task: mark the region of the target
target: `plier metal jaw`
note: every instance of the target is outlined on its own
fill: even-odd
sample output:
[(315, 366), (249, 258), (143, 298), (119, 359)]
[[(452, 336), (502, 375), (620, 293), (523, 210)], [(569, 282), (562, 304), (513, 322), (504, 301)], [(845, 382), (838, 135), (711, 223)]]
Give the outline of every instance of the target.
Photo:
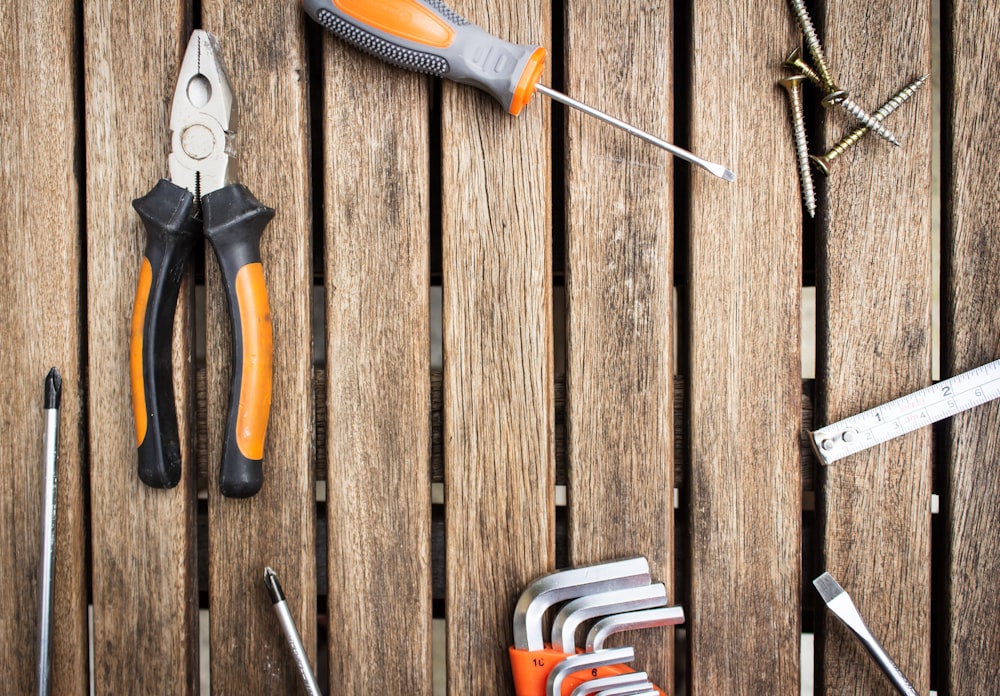
[(222, 58), (221, 49), (216, 38), (208, 32), (195, 29), (181, 66), (173, 99), (170, 122), (172, 144), (169, 160), (170, 181), (194, 193), (196, 205), (200, 205), (200, 196), (222, 188), (236, 180), (237, 161), (235, 148), (236, 112), (233, 92)]
[(260, 255), (260, 237), (275, 211), (261, 204), (243, 185), (236, 183), (235, 130), (236, 105), (217, 39), (206, 31), (194, 31), (182, 63), (171, 110), (172, 149), (169, 158), (170, 180), (161, 179), (147, 195), (132, 202), (148, 233), (135, 299), (130, 344), (130, 373), (138, 450), (138, 476), (144, 483), (157, 488), (172, 488), (180, 481), (181, 461), (172, 373), (173, 319), (183, 273), (193, 249), (203, 236), (211, 243), (218, 261), (227, 296), (232, 332), (233, 375), (221, 462), (220, 489), (228, 497), (249, 497), (262, 486), (262, 460), (271, 400), (273, 340), (269, 304)]

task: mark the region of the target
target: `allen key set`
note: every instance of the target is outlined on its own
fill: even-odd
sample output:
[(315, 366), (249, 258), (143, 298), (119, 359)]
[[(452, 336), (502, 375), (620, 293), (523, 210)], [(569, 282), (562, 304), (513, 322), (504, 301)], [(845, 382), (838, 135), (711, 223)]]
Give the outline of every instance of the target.
[[(825, 54), (803, 0), (789, 0), (814, 65), (807, 64), (798, 46), (788, 54), (783, 64), (797, 73), (778, 82), (788, 93), (791, 112), (797, 164), (804, 207), (811, 218), (815, 217), (816, 203), (811, 167), (828, 176), (831, 163), (868, 133), (873, 132), (897, 148), (902, 144), (883, 122), (886, 118), (914, 95), (930, 76), (923, 75), (909, 82), (873, 113), (866, 112), (831, 75)], [(803, 84), (810, 81), (824, 93), (821, 103), (824, 107), (839, 106), (859, 123), (822, 155), (811, 155), (808, 150), (808, 140), (806, 136), (803, 95)]]
[[(623, 631), (676, 625), (684, 622), (684, 612), (680, 606), (669, 607), (665, 586), (651, 581), (648, 561), (642, 556), (557, 571), (533, 580), (522, 593), (515, 608), (513, 623), (514, 644), (509, 653), (517, 696), (567, 696), (643, 694), (664, 696), (668, 692), (656, 686), (645, 672), (637, 672), (626, 666), (636, 658), (632, 647), (604, 648), (608, 636)], [(576, 634), (585, 622), (594, 620), (582, 649), (577, 647)], [(551, 623), (550, 641), (545, 641), (546, 614), (560, 604)]]

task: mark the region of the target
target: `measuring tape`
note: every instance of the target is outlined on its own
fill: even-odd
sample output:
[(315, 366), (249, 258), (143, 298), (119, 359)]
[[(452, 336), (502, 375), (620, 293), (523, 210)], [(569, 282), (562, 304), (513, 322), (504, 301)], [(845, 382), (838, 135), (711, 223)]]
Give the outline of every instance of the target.
[(1000, 360), (996, 360), (877, 407), (811, 432), (812, 446), (822, 464), (827, 465), (850, 455), (1000, 397)]

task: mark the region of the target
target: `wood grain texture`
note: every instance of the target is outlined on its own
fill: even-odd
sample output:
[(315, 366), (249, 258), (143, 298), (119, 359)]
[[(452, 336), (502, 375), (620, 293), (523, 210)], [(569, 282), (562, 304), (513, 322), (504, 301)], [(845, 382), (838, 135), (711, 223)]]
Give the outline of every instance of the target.
[(0, 368), (5, 376), (0, 384), (0, 398), (5, 406), (0, 421), (0, 475), (5, 484), (0, 495), (0, 581), (10, 601), (0, 617), (0, 671), (6, 693), (32, 693), (36, 683), (43, 486), (43, 384), (50, 367), (58, 367), (63, 379), (59, 450), (50, 682), (53, 693), (82, 693), (87, 685), (86, 596), (83, 548), (84, 539), (81, 339), (82, 229), (77, 161), (79, 138), (76, 89), (81, 77), (75, 65), (78, 46), (71, 3), (35, 4), (3, 1), (0, 31), (0, 64), (8, 78), (0, 97), (0, 135), (3, 184), (0, 188), (0, 257), (8, 263), (0, 279)]
[(726, 165), (738, 175), (735, 183), (726, 183), (697, 170), (691, 170), (688, 287), (689, 432), (690, 436), (689, 521), (690, 527), (689, 682), (691, 694), (799, 694), (799, 627), (801, 506), (799, 477), (801, 210), (788, 101), (777, 81), (784, 75), (780, 61), (797, 40), (785, 3), (719, 1), (697, 2), (692, 11), (688, 52), (691, 74), (690, 146), (700, 156)]
[(120, 693), (127, 687), (135, 693), (193, 693), (197, 688), (197, 604), (195, 530), (194, 388), (192, 298), (190, 281), (182, 289), (174, 329), (174, 383), (183, 458), (183, 477), (177, 489), (156, 491), (140, 483), (136, 471), (136, 442), (131, 403), (128, 350), (133, 299), (146, 234), (130, 202), (146, 194), (166, 172), (170, 138), (169, 111), (180, 62), (189, 37), (185, 5), (174, 1), (135, 6), (100, 2), (84, 2), (87, 189), (87, 297), (91, 503), (94, 624), (94, 674), (96, 694)]
[[(529, 580), (552, 569), (554, 561), (554, 494), (552, 414), (550, 146), (548, 106), (538, 97), (515, 119), (483, 92), (448, 82), (443, 85), (442, 221), (446, 535), (448, 649), (447, 666), (450, 695), (510, 694), (512, 687), (506, 651), (512, 642), (512, 616), (517, 597)], [(486, 2), (478, 0), (455, 3), (452, 8), (493, 34), (518, 43), (543, 43), (548, 35), (549, 11), (548, 2)]]
[[(566, 176), (568, 348), (567, 401), (569, 560), (574, 566), (637, 555), (648, 558), (654, 580), (666, 582), (670, 602), (678, 602), (673, 586), (673, 237), (673, 159), (661, 150), (579, 112), (566, 109)], [(573, 97), (615, 115), (644, 130), (672, 140), (672, 6), (666, 2), (593, 3), (569, 2), (565, 21), (566, 91)], [(662, 629), (628, 634), (620, 642), (635, 647), (635, 669), (646, 671), (663, 689), (673, 686), (673, 630)]]
[[(830, 423), (928, 385), (931, 377), (931, 256), (930, 221), (931, 99), (926, 90), (892, 114), (886, 123), (904, 144), (897, 148), (870, 136), (835, 163), (819, 201), (819, 260), (817, 264), (817, 316), (821, 327), (817, 342), (818, 422)], [(821, 563), (853, 597), (868, 625), (920, 694), (928, 692), (930, 675), (930, 430), (925, 429), (824, 468), (818, 503), (822, 540)], [(818, 23), (825, 28), (825, 45), (832, 74), (862, 105), (873, 111), (916, 76), (930, 72), (930, 2), (869, 2), (861, 12), (856, 2), (828, 0)], [(817, 644), (821, 687), (825, 693), (890, 694), (893, 688), (846, 627), (828, 615)], [(831, 146), (852, 123), (841, 111), (826, 113), (826, 144)]]
[[(1000, 16), (979, 3), (959, 1), (948, 3), (942, 31), (945, 36), (943, 62), (943, 143), (942, 334), (943, 344), (942, 377), (948, 377), (999, 358), (1000, 320), (995, 309), (1000, 303), (1000, 283), (995, 272), (1000, 265), (1000, 188), (991, 156), (981, 143), (992, 142), (1000, 110), (993, 99), (983, 98), (1000, 73), (1000, 57), (995, 40), (1000, 33)], [(1000, 555), (995, 534), (1000, 525), (1000, 477), (996, 476), (1000, 462), (1000, 404), (994, 402), (956, 416), (946, 427), (944, 468), (946, 481), (942, 508), (947, 532), (945, 659), (943, 693), (1000, 693), (1000, 674), (996, 668), (1000, 658), (1000, 609), (986, 579), (1000, 577)]]
[(331, 36), (325, 40), (324, 80), (325, 223), (327, 323), (327, 491), (329, 568), (330, 680), (341, 694), (432, 693), (431, 644), (431, 563), (429, 309), (429, 79), (374, 60)]
[(262, 203), (275, 209), (277, 213), (262, 235), (261, 252), (273, 327), (273, 394), (264, 455), (263, 490), (249, 499), (225, 499), (218, 489), (219, 461), (230, 388), (231, 344), (228, 312), (214, 253), (206, 246), (206, 324), (209, 446), (213, 463), (209, 488), (210, 620), (213, 694), (293, 694), (302, 682), (262, 582), (264, 567), (269, 564), (278, 574), (308, 657), (315, 670), (316, 661), (315, 524), (311, 374), (312, 347), (311, 294), (312, 277), (309, 142), (304, 14), (300, 2), (287, 1), (263, 4), (202, 3), (202, 25), (219, 38), (240, 113), (237, 136), (241, 180)]

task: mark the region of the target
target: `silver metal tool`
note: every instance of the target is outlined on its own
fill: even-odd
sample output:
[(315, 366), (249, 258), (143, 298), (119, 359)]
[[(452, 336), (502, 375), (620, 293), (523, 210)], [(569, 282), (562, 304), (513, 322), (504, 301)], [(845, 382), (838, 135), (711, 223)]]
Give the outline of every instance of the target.
[(264, 577), (266, 586), (269, 593), (283, 631), (291, 649), (295, 661), (300, 673), (306, 692), (310, 696), (320, 696), (321, 693), (310, 666), (294, 622), (288, 609), (282, 589), (275, 573), (270, 567), (265, 567)]
[(515, 649), (536, 651), (544, 649), (543, 620), (546, 610), (554, 604), (589, 594), (650, 584), (650, 578), (648, 561), (643, 556), (600, 564), (558, 571), (541, 576), (530, 583), (522, 593), (515, 608), (513, 620), (513, 636)]
[(587, 669), (595, 669), (601, 667), (632, 662), (635, 658), (633, 647), (623, 647), (604, 650), (597, 652), (573, 655), (561, 661), (554, 666), (547, 679), (546, 690), (547, 696), (562, 696), (562, 683), (568, 675)]
[(683, 608), (678, 606), (644, 610), (612, 615), (601, 619), (592, 626), (587, 636), (585, 650), (589, 652), (603, 649), (605, 640), (611, 635), (625, 631), (679, 624), (684, 622), (684, 615)]
[(672, 144), (610, 115), (570, 97), (541, 83), (536, 83), (535, 87), (537, 91), (561, 103), (572, 107), (580, 111), (616, 127), (691, 163), (726, 181), (731, 182), (735, 181), (736, 174), (723, 165), (706, 160), (678, 146)]
[(832, 576), (829, 572), (825, 572), (812, 582), (833, 614), (852, 631), (865, 647), (898, 691), (905, 696), (917, 696), (917, 692), (895, 663), (888, 655), (866, 625), (849, 595)]
[(591, 696), (600, 692), (605, 689), (627, 686), (649, 688), (653, 686), (648, 680), (648, 675), (644, 672), (631, 672), (607, 677), (602, 677), (589, 680), (579, 685), (571, 692), (570, 696)]
[(662, 582), (648, 585), (585, 595), (569, 602), (560, 608), (553, 622), (551, 643), (553, 649), (572, 654), (576, 652), (576, 632), (583, 622), (596, 617), (636, 610), (650, 609), (664, 606), (667, 602), (667, 592)]
[(629, 686), (615, 687), (603, 690), (597, 693), (596, 696), (658, 696), (658, 692), (651, 683), (647, 686)]
[(44, 696), (50, 693), (50, 653), (53, 581), (56, 522), (58, 442), (62, 379), (58, 370), (53, 367), (47, 375), (44, 383), (43, 404), (45, 415), (45, 426), (43, 440), (43, 477), (42, 481), (43, 495), (41, 537), (40, 582), (38, 624), (37, 676), (37, 695)]
[(1000, 397), (1000, 359), (858, 414), (811, 432), (812, 447), (823, 465), (827, 465), (850, 455)]

